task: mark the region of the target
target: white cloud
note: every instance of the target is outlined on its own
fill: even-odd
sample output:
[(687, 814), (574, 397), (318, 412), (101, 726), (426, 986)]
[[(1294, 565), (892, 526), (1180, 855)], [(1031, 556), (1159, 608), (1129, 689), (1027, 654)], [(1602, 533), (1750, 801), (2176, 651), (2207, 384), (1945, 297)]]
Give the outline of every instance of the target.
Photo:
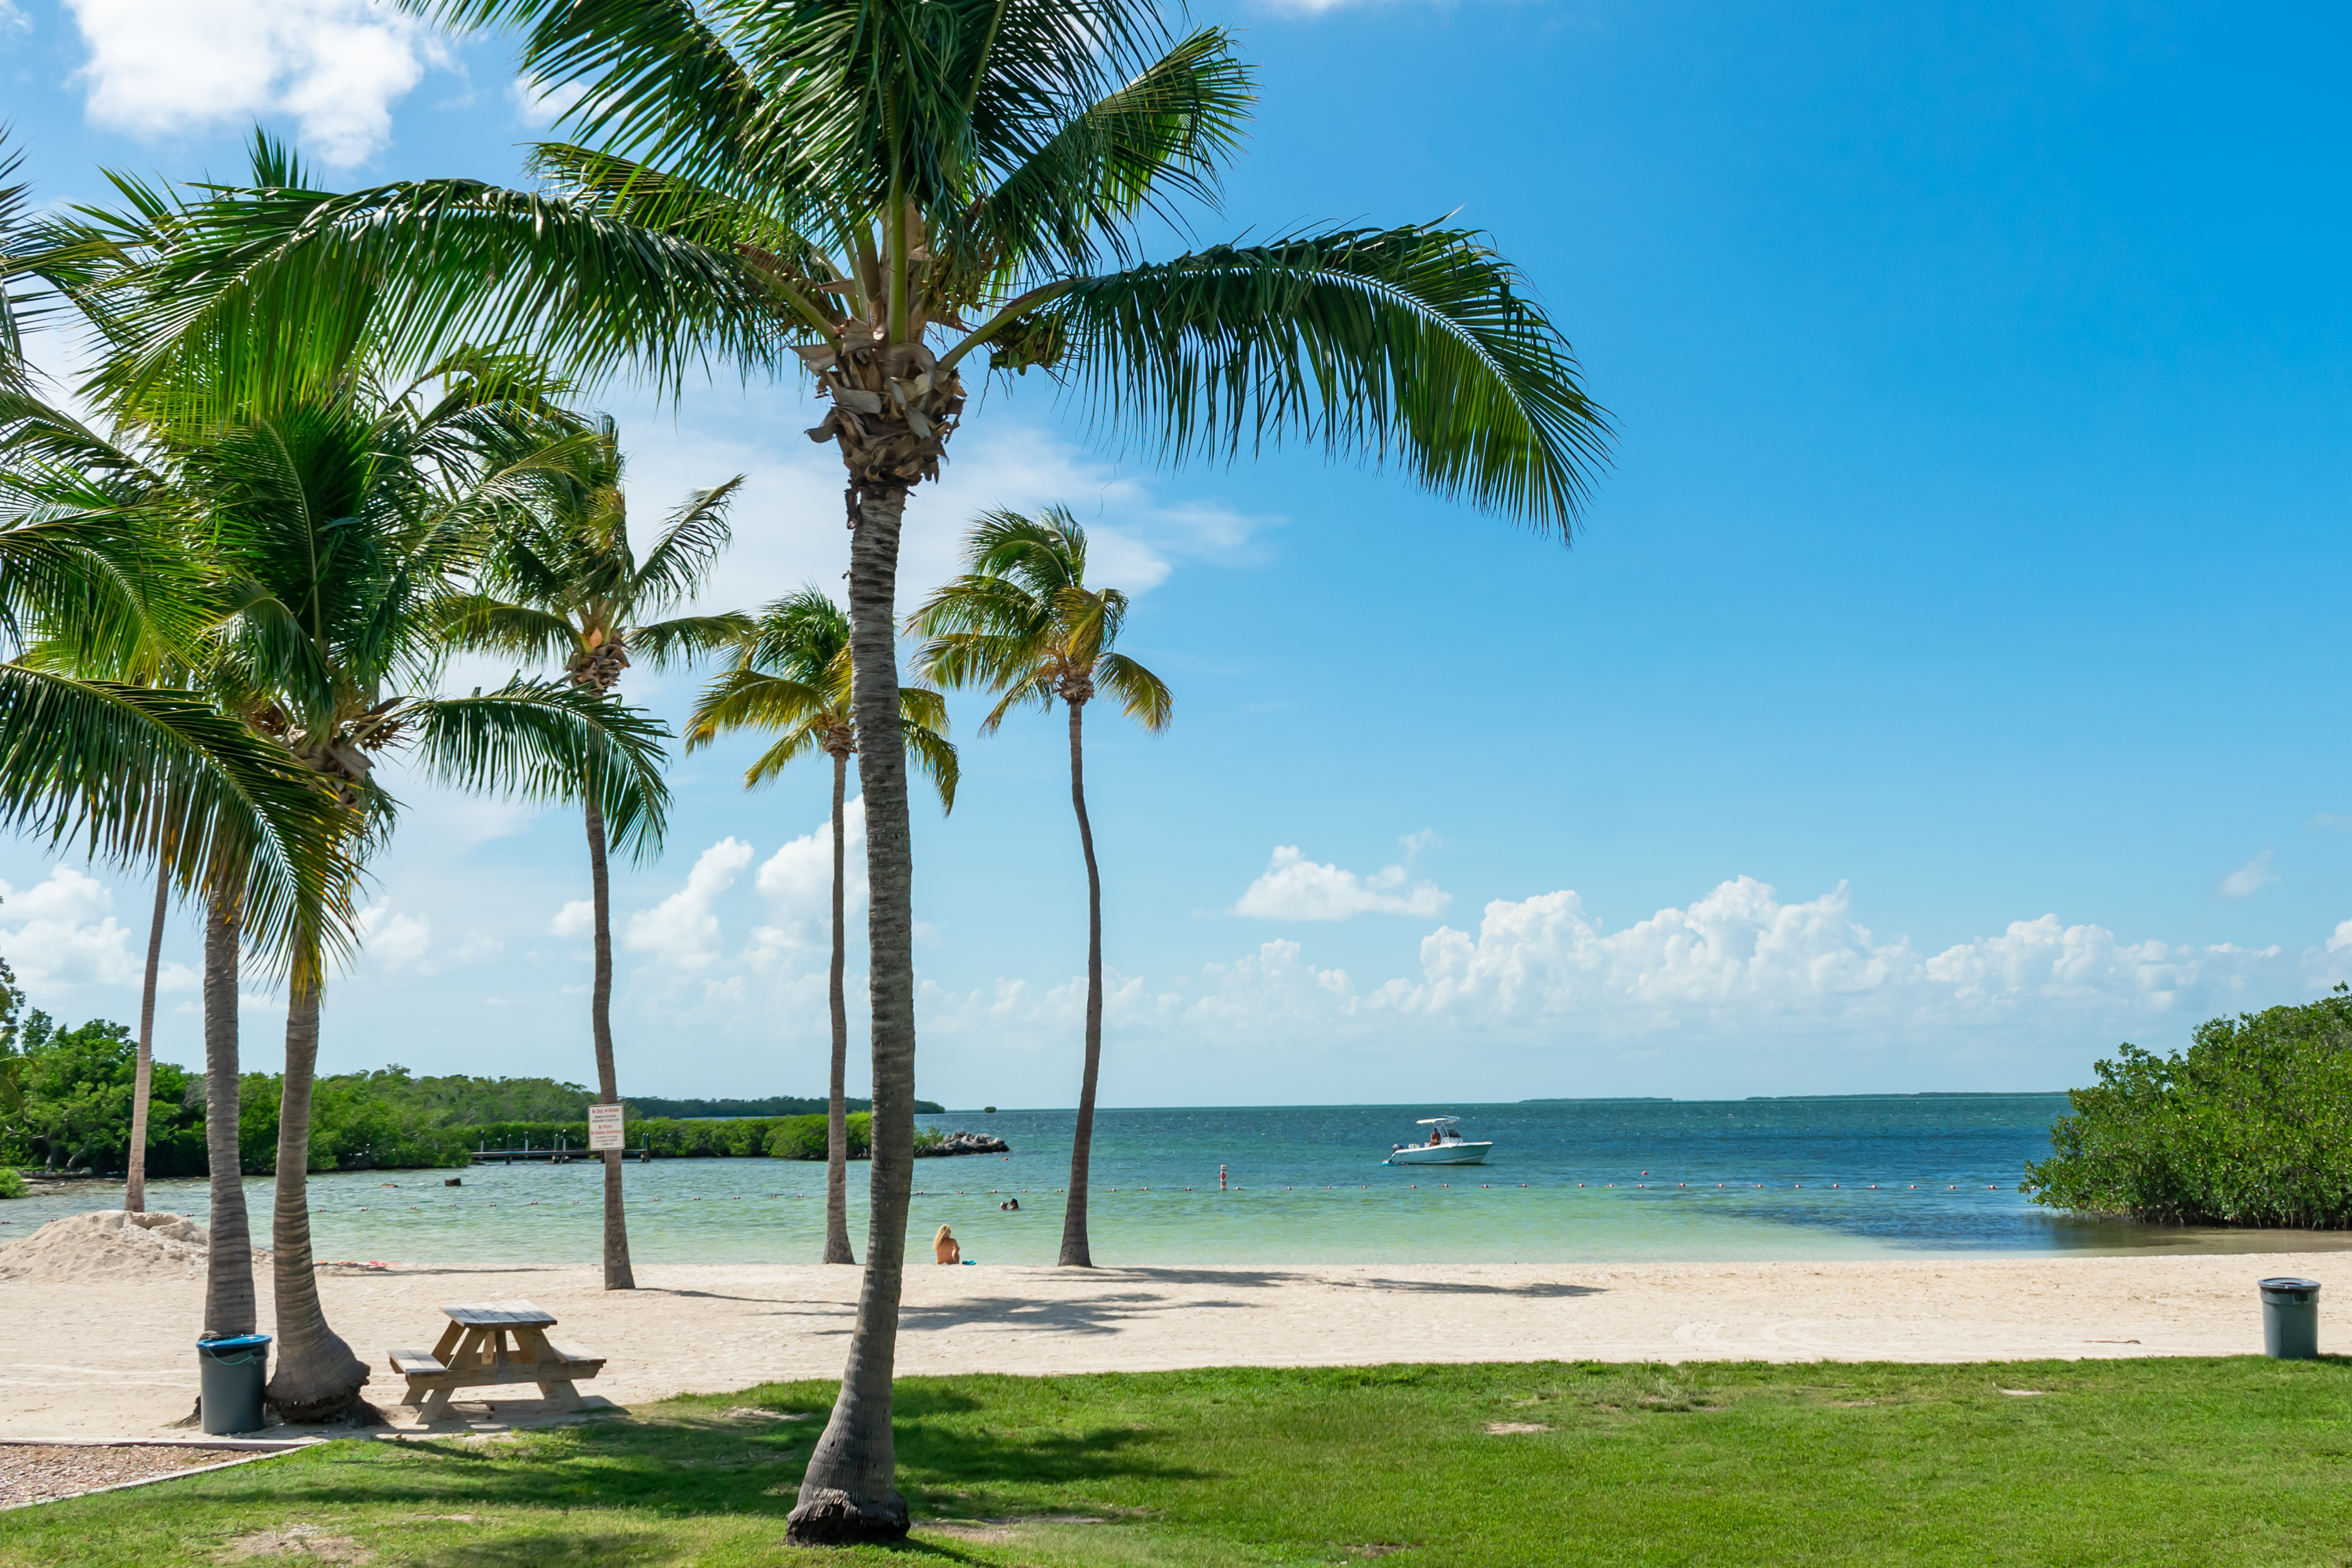
[(1770, 886), (1741, 876), (1685, 908), (1667, 908), (1622, 931), (1604, 934), (1572, 890), (1487, 905), (1477, 936), (1443, 927), (1422, 942), (1423, 978), (1389, 982), (1367, 1002), (1410, 1012), (1588, 1016), (1629, 1028), (1750, 1027), (1778, 1019), (1831, 1024), (1981, 1024), (2057, 1005), (2142, 1013), (2165, 1010), (2188, 994), (2235, 991), (2251, 977), (2274, 968), (2282, 951), (2123, 942), (2103, 926), (2062, 924), (2054, 915), (2011, 922), (2001, 934), (1922, 955), (1905, 938), (1883, 943), (1852, 916), (1845, 885), (1808, 902), (1783, 903)]
[(722, 930), (714, 905), (753, 858), (753, 847), (730, 836), (702, 852), (681, 889), (651, 909), (630, 916), (625, 940), (629, 950), (647, 952), (672, 967), (693, 971), (707, 969), (721, 955)]
[(2305, 825), (2308, 828), (2326, 831), (2346, 832), (2352, 831), (2352, 816), (2326, 812), (2321, 812), (2307, 820)]
[(0, 33), (29, 34), (33, 29), (32, 17), (10, 0), (0, 0)]
[[(829, 955), (831, 942), (832, 833), (829, 817), (810, 833), (783, 844), (760, 868), (754, 885), (770, 907), (770, 920), (752, 931), (747, 955), (756, 967), (768, 968), (797, 953), (817, 952)], [(863, 935), (862, 911), (867, 893), (863, 799), (861, 795), (845, 803), (845, 912), (853, 942)]]
[(575, 938), (593, 934), (593, 906), (591, 900), (583, 900), (567, 902), (551, 921), (548, 930), (550, 934), (560, 937)]
[[(1365, 878), (1330, 864), (1308, 862), (1295, 845), (1274, 849), (1266, 870), (1245, 889), (1230, 912), (1254, 918), (1300, 921), (1340, 921), (1369, 912), (1429, 917), (1444, 912), (1452, 897), (1426, 879), (1407, 884), (1407, 863), (1392, 864)], [(1432, 838), (1425, 833), (1406, 838), (1407, 861)]]
[(113, 896), (104, 884), (72, 867), (59, 865), (40, 883), (20, 891), (0, 881), (0, 956), (7, 960), (23, 984), (35, 988), (91, 984), (116, 985), (138, 983), (142, 973), (142, 962), (131, 955), (131, 933), (113, 918)]
[(394, 971), (415, 966), (432, 972), (423, 964), (432, 947), (432, 924), (429, 915), (411, 915), (394, 911), (386, 900), (365, 908), (358, 918), (363, 953), (382, 968)]
[(366, 160), (390, 140), (390, 107), (447, 56), (439, 39), (419, 21), (386, 5), (362, 0), (68, 0), (89, 52), (80, 73), (92, 121), (152, 138), (279, 112), (295, 118), (303, 147), (332, 165), (348, 166)]
[(2266, 849), (2242, 867), (2226, 875), (2217, 885), (2217, 890), (2223, 898), (2239, 899), (2250, 896), (2263, 887), (2278, 879), (2272, 868), (2273, 851)]
[(527, 127), (536, 130), (546, 128), (578, 103), (585, 92), (584, 83), (570, 82), (549, 88), (531, 76), (519, 76), (509, 87), (509, 96), (519, 121)]

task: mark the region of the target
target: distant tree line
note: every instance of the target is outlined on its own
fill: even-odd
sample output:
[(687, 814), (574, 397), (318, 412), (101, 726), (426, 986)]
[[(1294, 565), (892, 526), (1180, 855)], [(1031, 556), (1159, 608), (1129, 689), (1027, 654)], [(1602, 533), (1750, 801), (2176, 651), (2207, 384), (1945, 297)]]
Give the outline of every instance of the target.
[(2336, 1228), (2352, 1225), (2352, 994), (2340, 984), (2335, 994), (2309, 1004), (2210, 1020), (2196, 1028), (2188, 1050), (2162, 1057), (2126, 1043), (2116, 1058), (2096, 1064), (2097, 1085), (2070, 1092), (2074, 1113), (2053, 1125), (2052, 1157), (2028, 1165), (2024, 1189), (2036, 1203), (2075, 1211), (2162, 1222), (2258, 1227)]
[[(478, 1147), (586, 1145), (586, 1108), (595, 1097), (583, 1086), (545, 1078), (420, 1077), (397, 1065), (367, 1072), (322, 1076), (316, 1080), (309, 1141), (310, 1171), (465, 1166)], [(5, 965), (0, 963), (0, 1169), (33, 1168), (56, 1172), (119, 1172), (128, 1152), (135, 1078), (135, 1040), (122, 1024), (95, 1018), (69, 1030), (40, 1010), (27, 1010)], [(629, 1146), (665, 1157), (754, 1155), (817, 1160), (825, 1157), (824, 1099), (781, 1096), (764, 1100), (629, 1100)], [(147, 1172), (156, 1177), (205, 1175), (205, 1079), (171, 1063), (152, 1064)], [(247, 1174), (271, 1173), (278, 1161), (280, 1075), (251, 1072), (239, 1076), (239, 1163)], [(866, 1157), (870, 1121), (868, 1102), (851, 1100), (850, 1158)], [(0, 1195), (19, 1184), (0, 1181)]]

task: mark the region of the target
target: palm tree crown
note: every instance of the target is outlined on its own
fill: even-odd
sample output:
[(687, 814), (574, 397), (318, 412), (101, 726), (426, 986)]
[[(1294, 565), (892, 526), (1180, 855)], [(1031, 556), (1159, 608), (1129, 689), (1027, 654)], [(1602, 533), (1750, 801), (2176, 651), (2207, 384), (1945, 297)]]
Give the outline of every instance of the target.
[[(685, 726), (685, 748), (690, 752), (711, 743), (723, 731), (750, 729), (775, 731), (778, 737), (745, 771), (747, 789), (770, 784), (788, 763), (814, 751), (843, 760), (859, 751), (851, 689), (849, 618), (824, 591), (812, 585), (768, 604), (738, 643), (735, 661), (700, 694)], [(899, 736), (916, 767), (931, 780), (945, 810), (952, 809), (958, 776), (958, 753), (946, 737), (948, 723), (944, 700), (936, 689), (901, 686)]]
[(1017, 708), (1033, 705), (1050, 710), (1055, 700), (1080, 705), (1107, 691), (1143, 729), (1157, 733), (1169, 722), (1173, 700), (1164, 681), (1131, 658), (1112, 650), (1129, 609), (1129, 598), (1118, 589), (1086, 585), (1087, 536), (1066, 510), (1056, 507), (1034, 520), (1007, 511), (987, 512), (967, 537), (969, 573), (940, 589), (908, 618), (908, 628), (928, 637), (915, 661), (918, 674), (948, 686), (981, 685), (1002, 696), (981, 727), (991, 733)]
[(529, 660), (561, 660), (569, 682), (605, 695), (635, 659), (657, 670), (677, 660), (734, 644), (750, 629), (750, 620), (740, 614), (659, 616), (686, 604), (701, 589), (730, 540), (727, 510), (743, 483), (740, 476), (690, 496), (640, 560), (629, 536), (621, 449), (615, 423), (604, 416), (579, 442), (580, 458), (551, 483), (546, 498), (527, 521), (502, 532), (485, 564), (482, 587), (450, 600), (450, 634), (458, 646), (500, 652)]

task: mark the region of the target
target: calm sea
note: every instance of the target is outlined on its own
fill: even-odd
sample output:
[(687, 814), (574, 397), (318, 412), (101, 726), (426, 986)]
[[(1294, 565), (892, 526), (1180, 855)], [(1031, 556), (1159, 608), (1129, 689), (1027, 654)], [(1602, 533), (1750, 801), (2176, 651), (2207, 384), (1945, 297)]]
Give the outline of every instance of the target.
[[(2273, 1251), (2352, 1247), (2352, 1233), (2230, 1232), (2068, 1218), (2028, 1205), (2016, 1190), (2024, 1163), (2045, 1153), (2063, 1096), (1576, 1102), (1421, 1108), (1360, 1106), (1111, 1110), (1097, 1113), (1091, 1210), (1093, 1255), (1098, 1264), (1749, 1260), (2137, 1251)], [(310, 1185), (320, 1258), (413, 1262), (591, 1262), (599, 1256), (596, 1164), (314, 1175)], [(762, 1159), (698, 1159), (627, 1165), (633, 1255), (646, 1262), (813, 1262), (821, 1248), (823, 1165)], [(1057, 1253), (1074, 1113), (1065, 1110), (956, 1111), (923, 1121), (997, 1133), (1013, 1154), (922, 1161), (913, 1221), (921, 1240), (945, 1222), (980, 1262), (1053, 1263)], [(1423, 1134), (1415, 1119), (1441, 1110), (1461, 1115), (1465, 1134), (1496, 1145), (1484, 1167), (1391, 1167), (1381, 1163), (1392, 1144)], [(0, 1204), (0, 1238), (20, 1237), (58, 1214), (120, 1205), (119, 1184)], [(204, 1182), (152, 1183), (150, 1206), (206, 1217)], [(247, 1183), (257, 1244), (268, 1244), (269, 1181)], [(866, 1167), (851, 1166), (852, 1235), (863, 1253)]]

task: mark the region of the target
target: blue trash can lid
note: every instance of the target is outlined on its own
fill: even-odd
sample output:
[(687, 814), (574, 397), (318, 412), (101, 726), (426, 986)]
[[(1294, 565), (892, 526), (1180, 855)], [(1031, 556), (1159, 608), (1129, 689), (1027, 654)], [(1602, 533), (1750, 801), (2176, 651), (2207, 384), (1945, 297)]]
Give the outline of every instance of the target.
[(254, 1333), (203, 1339), (197, 1342), (197, 1349), (211, 1351), (243, 1349), (268, 1345), (271, 1341), (271, 1335)]
[(2322, 1288), (2320, 1282), (2306, 1279), (2289, 1277), (2274, 1277), (2262, 1279), (2258, 1282), (2260, 1289), (2265, 1291), (2317, 1291)]

